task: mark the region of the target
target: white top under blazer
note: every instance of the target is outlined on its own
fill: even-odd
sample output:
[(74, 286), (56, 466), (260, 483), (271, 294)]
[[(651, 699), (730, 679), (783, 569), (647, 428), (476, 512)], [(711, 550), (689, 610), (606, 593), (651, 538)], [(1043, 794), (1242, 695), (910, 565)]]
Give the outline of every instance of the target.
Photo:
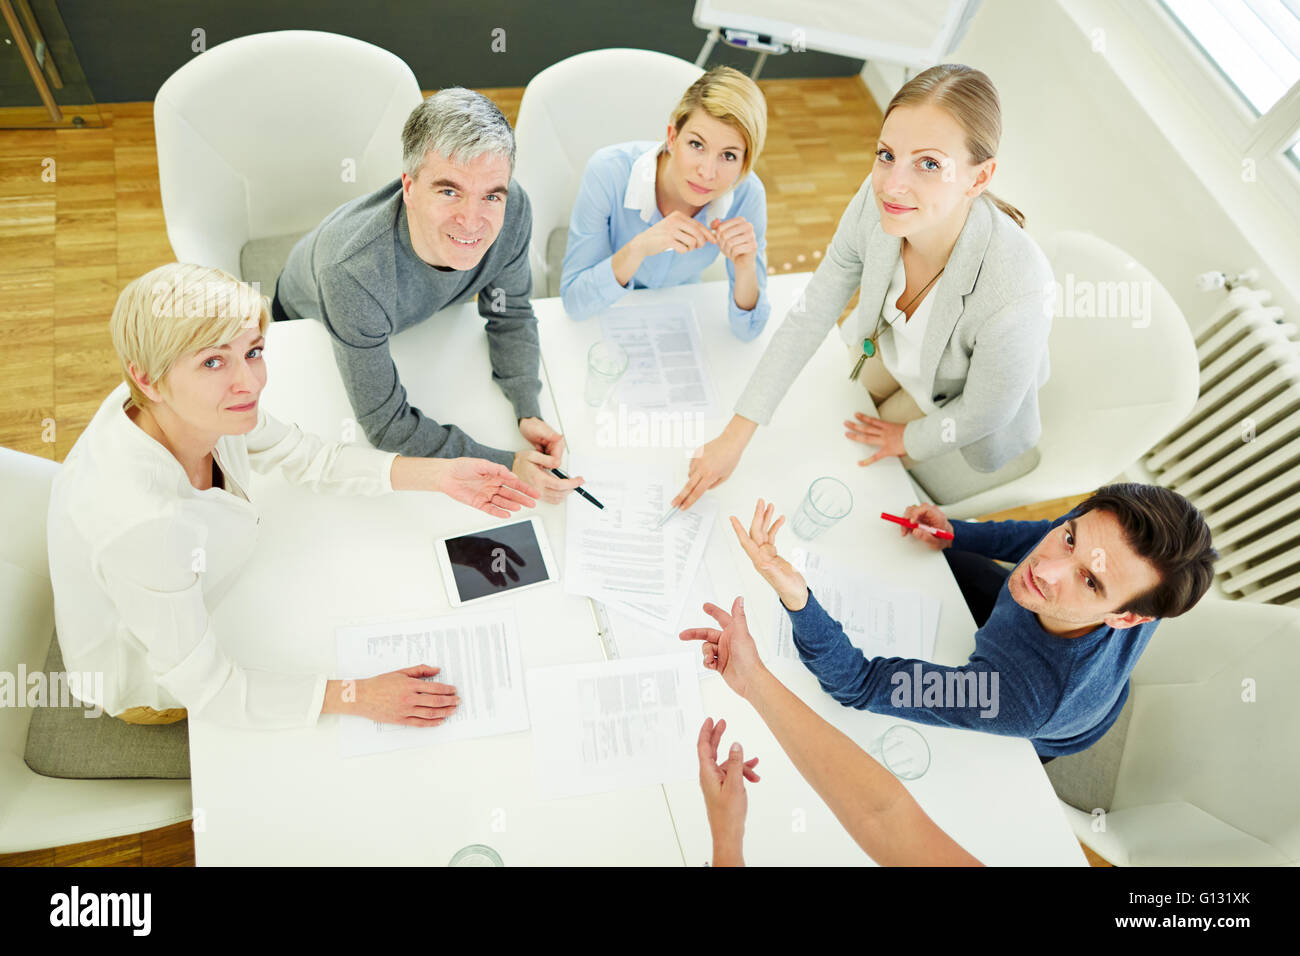
[(882, 304), (879, 317), (883, 322), (879, 344), (881, 361), (894, 378), (913, 400), (923, 414), (929, 415), (939, 410), (930, 397), (930, 385), (921, 373), (923, 344), (934, 297), (930, 289), (921, 300), (910, 319), (895, 304), (906, 289), (906, 275), (901, 256)]
[(327, 684), (324, 675), (269, 672), (242, 667), (226, 654), (208, 613), (221, 600), (255, 548), (260, 518), (247, 493), (253, 468), (262, 474), (277, 468), (287, 480), (327, 493), (378, 494), (391, 491), (390, 468), (397, 455), (355, 445), (329, 444), (258, 411), (258, 424), (246, 435), (221, 436), (212, 452), (226, 488), (195, 489), (175, 456), (126, 416), (127, 386), (123, 383), (110, 394), (70, 451), (52, 486), (47, 525), (50, 575), (54, 593), (57, 636), (68, 671), (103, 673), (103, 700), (90, 701), (114, 716), (131, 707), (179, 708), (228, 725), (274, 728), (308, 725), (318, 718)]

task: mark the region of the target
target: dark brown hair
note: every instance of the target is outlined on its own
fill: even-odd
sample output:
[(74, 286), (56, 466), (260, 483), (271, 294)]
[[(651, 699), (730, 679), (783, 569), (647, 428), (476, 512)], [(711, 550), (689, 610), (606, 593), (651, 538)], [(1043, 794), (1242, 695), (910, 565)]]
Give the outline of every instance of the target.
[(1218, 556), (1212, 545), (1210, 530), (1201, 512), (1182, 495), (1160, 486), (1136, 483), (1118, 483), (1103, 487), (1073, 510), (1076, 517), (1094, 509), (1110, 513), (1118, 520), (1126, 541), (1140, 557), (1153, 566), (1161, 579), (1155, 588), (1130, 600), (1123, 611), (1156, 618), (1177, 617), (1194, 607), (1211, 585), (1214, 574), (1213, 565)]

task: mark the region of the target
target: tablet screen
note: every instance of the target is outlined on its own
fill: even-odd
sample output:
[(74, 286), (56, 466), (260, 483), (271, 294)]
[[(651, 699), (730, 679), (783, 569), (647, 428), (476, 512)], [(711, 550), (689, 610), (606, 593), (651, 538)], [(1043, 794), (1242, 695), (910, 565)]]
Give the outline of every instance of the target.
[(445, 543), (459, 599), (463, 602), (546, 581), (548, 576), (531, 520), (524, 520), (512, 524), (471, 534), (446, 539)]

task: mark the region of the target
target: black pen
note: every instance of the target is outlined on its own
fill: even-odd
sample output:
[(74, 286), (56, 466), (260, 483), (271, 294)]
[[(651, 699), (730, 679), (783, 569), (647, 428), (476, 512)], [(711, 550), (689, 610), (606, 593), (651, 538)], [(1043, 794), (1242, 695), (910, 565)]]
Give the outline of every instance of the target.
[[(599, 508), (603, 510), (604, 508), (603, 504), (587, 492), (580, 487), (573, 489), (578, 494)], [(552, 468), (551, 471), (557, 477), (563, 480), (567, 480), (569, 476), (557, 468)]]

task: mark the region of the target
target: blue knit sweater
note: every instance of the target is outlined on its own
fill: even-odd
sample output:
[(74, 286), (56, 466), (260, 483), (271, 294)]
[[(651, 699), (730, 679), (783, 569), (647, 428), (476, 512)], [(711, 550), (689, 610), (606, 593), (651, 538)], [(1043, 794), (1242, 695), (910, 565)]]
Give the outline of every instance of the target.
[[(1118, 716), (1128, 695), (1129, 678), (1158, 621), (1120, 630), (1103, 625), (1078, 638), (1062, 638), (1044, 631), (1033, 613), (1016, 604), (1004, 582), (987, 623), (975, 633), (975, 648), (966, 664), (956, 667), (903, 658), (868, 658), (849, 641), (841, 626), (827, 614), (810, 591), (806, 608), (790, 613), (795, 644), (802, 661), (817, 677), (822, 687), (842, 704), (923, 723), (1029, 738), (1040, 756), (1061, 756), (1085, 749), (1105, 734)], [(954, 548), (1017, 564), (1029, 554), (1046, 533), (1072, 516), (1066, 515), (1053, 521), (954, 522)]]

